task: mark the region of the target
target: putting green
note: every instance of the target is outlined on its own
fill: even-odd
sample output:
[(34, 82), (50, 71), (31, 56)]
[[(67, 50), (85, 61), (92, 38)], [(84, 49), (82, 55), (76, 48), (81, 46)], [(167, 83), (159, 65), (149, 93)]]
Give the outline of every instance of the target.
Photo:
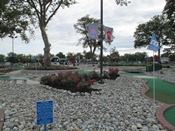
[(155, 99), (161, 102), (169, 104), (175, 104), (175, 84), (164, 81), (160, 79), (146, 78), (142, 78), (143, 80), (147, 80), (147, 85), (148, 85), (150, 89), (146, 94), (148, 97), (153, 98), (153, 92), (155, 86)]
[(164, 115), (165, 119), (171, 124), (174, 126), (175, 126), (175, 106), (174, 106), (170, 108), (165, 111), (163, 115)]
[[(147, 80), (147, 85), (148, 85), (150, 89), (146, 94), (148, 97), (153, 98), (153, 90), (154, 90), (153, 88), (155, 87), (155, 99), (161, 102), (169, 104), (175, 104), (175, 84), (164, 81), (160, 79), (146, 78), (144, 78), (142, 79)], [(163, 115), (164, 115), (164, 117), (168, 122), (174, 126), (175, 126), (175, 106), (174, 106), (171, 108), (166, 110)]]
[(118, 74), (123, 75), (136, 76), (141, 76), (145, 74), (141, 73), (137, 73), (127, 72), (123, 72)]
[(10, 76), (0, 76), (0, 79), (5, 80), (9, 80)]

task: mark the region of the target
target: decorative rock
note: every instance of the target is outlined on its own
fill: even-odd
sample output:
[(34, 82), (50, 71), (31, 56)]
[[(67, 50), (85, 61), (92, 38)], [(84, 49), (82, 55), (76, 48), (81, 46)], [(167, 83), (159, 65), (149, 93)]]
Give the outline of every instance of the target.
[[(3, 129), (4, 131), (19, 130), (33, 130), (42, 131), (44, 126), (35, 126), (36, 112), (36, 101), (46, 100), (51, 99), (54, 101), (54, 122), (52, 126), (47, 126), (50, 131), (64, 130), (77, 131), (83, 130), (84, 131), (123, 131), (140, 131), (163, 130), (161, 125), (159, 125), (156, 119), (155, 114), (155, 105), (150, 101), (142, 96), (141, 97), (141, 92), (144, 88), (143, 83), (141, 79), (130, 76), (121, 76), (115, 80), (104, 80), (105, 84), (94, 84), (92, 87), (95, 89), (103, 89), (100, 91), (94, 91), (90, 94), (91, 93), (73, 93), (69, 91), (62, 90), (56, 89), (53, 90), (51, 87), (43, 85), (18, 85), (13, 86), (10, 82), (4, 83), (0, 83), (2, 85), (0, 91), (0, 106), (5, 112), (5, 121)], [(37, 77), (38, 81), (42, 75)], [(160, 107), (159, 103), (156, 107)], [(33, 75), (29, 73), (28, 75)]]
[(142, 129), (144, 127), (139, 123), (136, 124), (138, 129)]
[(143, 131), (149, 131), (148, 127), (144, 126), (142, 130)]
[(156, 125), (154, 125), (152, 126), (155, 131), (159, 131), (159, 127)]
[(132, 124), (131, 129), (132, 131), (136, 131), (137, 130), (137, 126), (133, 125)]

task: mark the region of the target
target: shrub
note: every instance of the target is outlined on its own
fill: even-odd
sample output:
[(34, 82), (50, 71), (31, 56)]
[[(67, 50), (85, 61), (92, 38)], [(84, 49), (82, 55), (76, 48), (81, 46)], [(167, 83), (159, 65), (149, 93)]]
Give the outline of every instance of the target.
[[(96, 71), (89, 72), (89, 74), (79, 74), (78, 72), (72, 73), (70, 70), (70, 72), (63, 73), (65, 72), (60, 72), (53, 74), (49, 76), (45, 76), (41, 78), (40, 83), (46, 85), (48, 85), (54, 88), (64, 89), (74, 91), (85, 91), (94, 90), (96, 89), (92, 89), (91, 86), (93, 83), (99, 80), (100, 80), (100, 76), (99, 72), (94, 72)], [(103, 74), (103, 78), (110, 79), (115, 79), (119, 76), (118, 73), (119, 70), (116, 68), (110, 68), (109, 71), (104, 71)]]
[(107, 71), (103, 71), (103, 79), (110, 79), (109, 72)]
[(58, 72), (60, 73), (56, 73), (49, 76), (45, 76), (41, 78), (40, 83), (42, 84), (51, 86), (55, 88), (71, 90), (73, 91), (76, 90), (82, 90), (89, 89), (90, 87), (95, 81), (94, 79), (90, 79), (86, 76), (88, 75), (79, 74), (76, 72), (77, 73), (67, 72), (68, 73)]
[(119, 76), (118, 71), (119, 73), (119, 69), (117, 68), (109, 68), (108, 73), (108, 74), (110, 78), (111, 79), (115, 79)]
[(93, 71), (91, 71), (90, 73), (89, 71), (88, 78), (92, 79), (96, 79), (94, 80), (99, 81), (100, 80), (100, 76), (99, 72)]

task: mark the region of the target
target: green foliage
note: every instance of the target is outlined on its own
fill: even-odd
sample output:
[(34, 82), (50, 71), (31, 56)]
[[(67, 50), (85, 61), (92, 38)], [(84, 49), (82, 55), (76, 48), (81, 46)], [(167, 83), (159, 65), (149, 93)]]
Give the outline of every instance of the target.
[(90, 86), (96, 81), (94, 80), (89, 78), (87, 79), (83, 76), (85, 75), (79, 74), (78, 72), (74, 73), (70, 72), (63, 73), (65, 72), (58, 72), (58, 73), (50, 75), (51, 76), (45, 76), (41, 78), (40, 83), (46, 85), (48, 85), (54, 88), (63, 89), (74, 91), (79, 91), (86, 90), (90, 89)]
[[(162, 45), (166, 45), (170, 47), (174, 46), (175, 39), (174, 38), (175, 35), (173, 30), (171, 26), (168, 21), (164, 20), (163, 16), (157, 15), (152, 18), (152, 19), (145, 23), (141, 24), (139, 24), (134, 33), (135, 40), (134, 47), (137, 48), (145, 47), (150, 43), (151, 37), (151, 33), (155, 33), (156, 35), (156, 37), (159, 43), (160, 47), (162, 47)], [(172, 49), (174, 49), (173, 47)]]
[(29, 31), (32, 37), (33, 33), (33, 31), (30, 25), (33, 25), (35, 23), (35, 19), (33, 17), (33, 13), (31, 9), (25, 3), (25, 1), (19, 0), (14, 0), (9, 3), (10, 4), (3, 5), (3, 8), (1, 8), (0, 13), (0, 15), (2, 19), (0, 22), (0, 29), (1, 27), (0, 34), (0, 38), (3, 38), (9, 35), (11, 35), (20, 34), (20, 35), (22, 39), (23, 40), (27, 42), (29, 41), (29, 37), (26, 35), (26, 31)]
[(163, 11), (164, 20), (167, 22), (170, 27), (170, 29), (168, 31), (168, 36), (167, 38), (170, 42), (171, 40), (171, 48), (165, 49), (166, 52), (175, 51), (175, 32), (174, 34), (175, 30), (175, 1), (173, 0), (166, 0), (166, 4)]
[(74, 0), (45, 0), (41, 1), (35, 0), (27, 0), (27, 2), (29, 6), (35, 13), (35, 15), (38, 20), (38, 22), (43, 40), (44, 44), (44, 56), (45, 60), (44, 62), (44, 66), (51, 66), (50, 57), (50, 50), (51, 44), (50, 44), (48, 36), (46, 30), (47, 30), (47, 26), (50, 21), (60, 8), (60, 7), (64, 8), (65, 7), (69, 7), (69, 6), (74, 4), (77, 2)]
[(4, 55), (0, 55), (0, 62), (4, 62), (5, 58), (5, 56)]
[(89, 47), (90, 49), (90, 54), (91, 54), (90, 56), (92, 59), (97, 48), (98, 46), (99, 48), (98, 42), (97, 44), (96, 40), (90, 40), (88, 39), (88, 35), (87, 24), (92, 23), (99, 23), (99, 20), (94, 18), (92, 18), (88, 15), (85, 16), (81, 18), (77, 20), (79, 21), (75, 24), (74, 23), (74, 27), (76, 30), (78, 34), (79, 32), (82, 36), (83, 37), (79, 39), (78, 45), (80, 44), (84, 47), (82, 48), (86, 48)]
[(94, 71), (90, 71), (92, 72), (89, 72), (88, 76), (89, 78), (97, 80), (97, 81), (100, 80), (100, 76), (99, 72)]
[(117, 68), (109, 68), (108, 73), (108, 74), (111, 80), (112, 79), (117, 79), (115, 78), (119, 77), (119, 73), (118, 75), (119, 69)]
[[(91, 88), (91, 86), (94, 82), (98, 81), (100, 77), (98, 72), (93, 71), (86, 74), (81, 74), (77, 72), (71, 73), (73, 72), (60, 72), (50, 75), (44, 76), (40, 79), (40, 83), (46, 85), (48, 85), (54, 88), (63, 89), (73, 91), (84, 91), (95, 90)], [(108, 75), (108, 79), (115, 79), (119, 76), (118, 73), (118, 69), (116, 68), (111, 68), (106, 74)], [(105, 78), (104, 76), (103, 78)]]

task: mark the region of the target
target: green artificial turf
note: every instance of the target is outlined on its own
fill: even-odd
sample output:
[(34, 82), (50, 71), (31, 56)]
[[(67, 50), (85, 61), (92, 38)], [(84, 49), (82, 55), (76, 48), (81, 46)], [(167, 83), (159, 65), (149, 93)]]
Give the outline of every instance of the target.
[[(147, 80), (147, 85), (148, 85), (150, 89), (146, 94), (148, 97), (153, 98), (153, 92), (154, 88), (152, 87), (155, 87), (155, 99), (161, 102), (169, 104), (175, 104), (175, 84), (164, 81), (160, 79), (146, 78), (143, 79), (146, 80)], [(175, 126), (175, 106), (169, 109), (164, 112), (164, 117), (168, 122), (174, 126)]]
[(135, 76), (140, 76), (144, 74), (140, 73), (136, 73), (134, 72), (135, 73), (131, 72), (122, 72), (124, 73), (120, 73), (120, 75), (124, 75)]
[(80, 71), (72, 71), (73, 73), (78, 72), (80, 74), (87, 74), (91, 71), (82, 70), (78, 70)]
[(175, 126), (175, 106), (174, 106), (170, 108), (165, 111), (163, 115), (164, 115), (165, 119), (171, 124), (174, 126)]
[(155, 86), (155, 99), (161, 102), (169, 104), (175, 104), (175, 84), (164, 81), (160, 79), (146, 78), (144, 78), (142, 79), (147, 80), (147, 84), (150, 89), (146, 94), (148, 97), (153, 98), (153, 92)]
[(0, 79), (7, 80), (9, 80), (10, 76), (0, 76)]

